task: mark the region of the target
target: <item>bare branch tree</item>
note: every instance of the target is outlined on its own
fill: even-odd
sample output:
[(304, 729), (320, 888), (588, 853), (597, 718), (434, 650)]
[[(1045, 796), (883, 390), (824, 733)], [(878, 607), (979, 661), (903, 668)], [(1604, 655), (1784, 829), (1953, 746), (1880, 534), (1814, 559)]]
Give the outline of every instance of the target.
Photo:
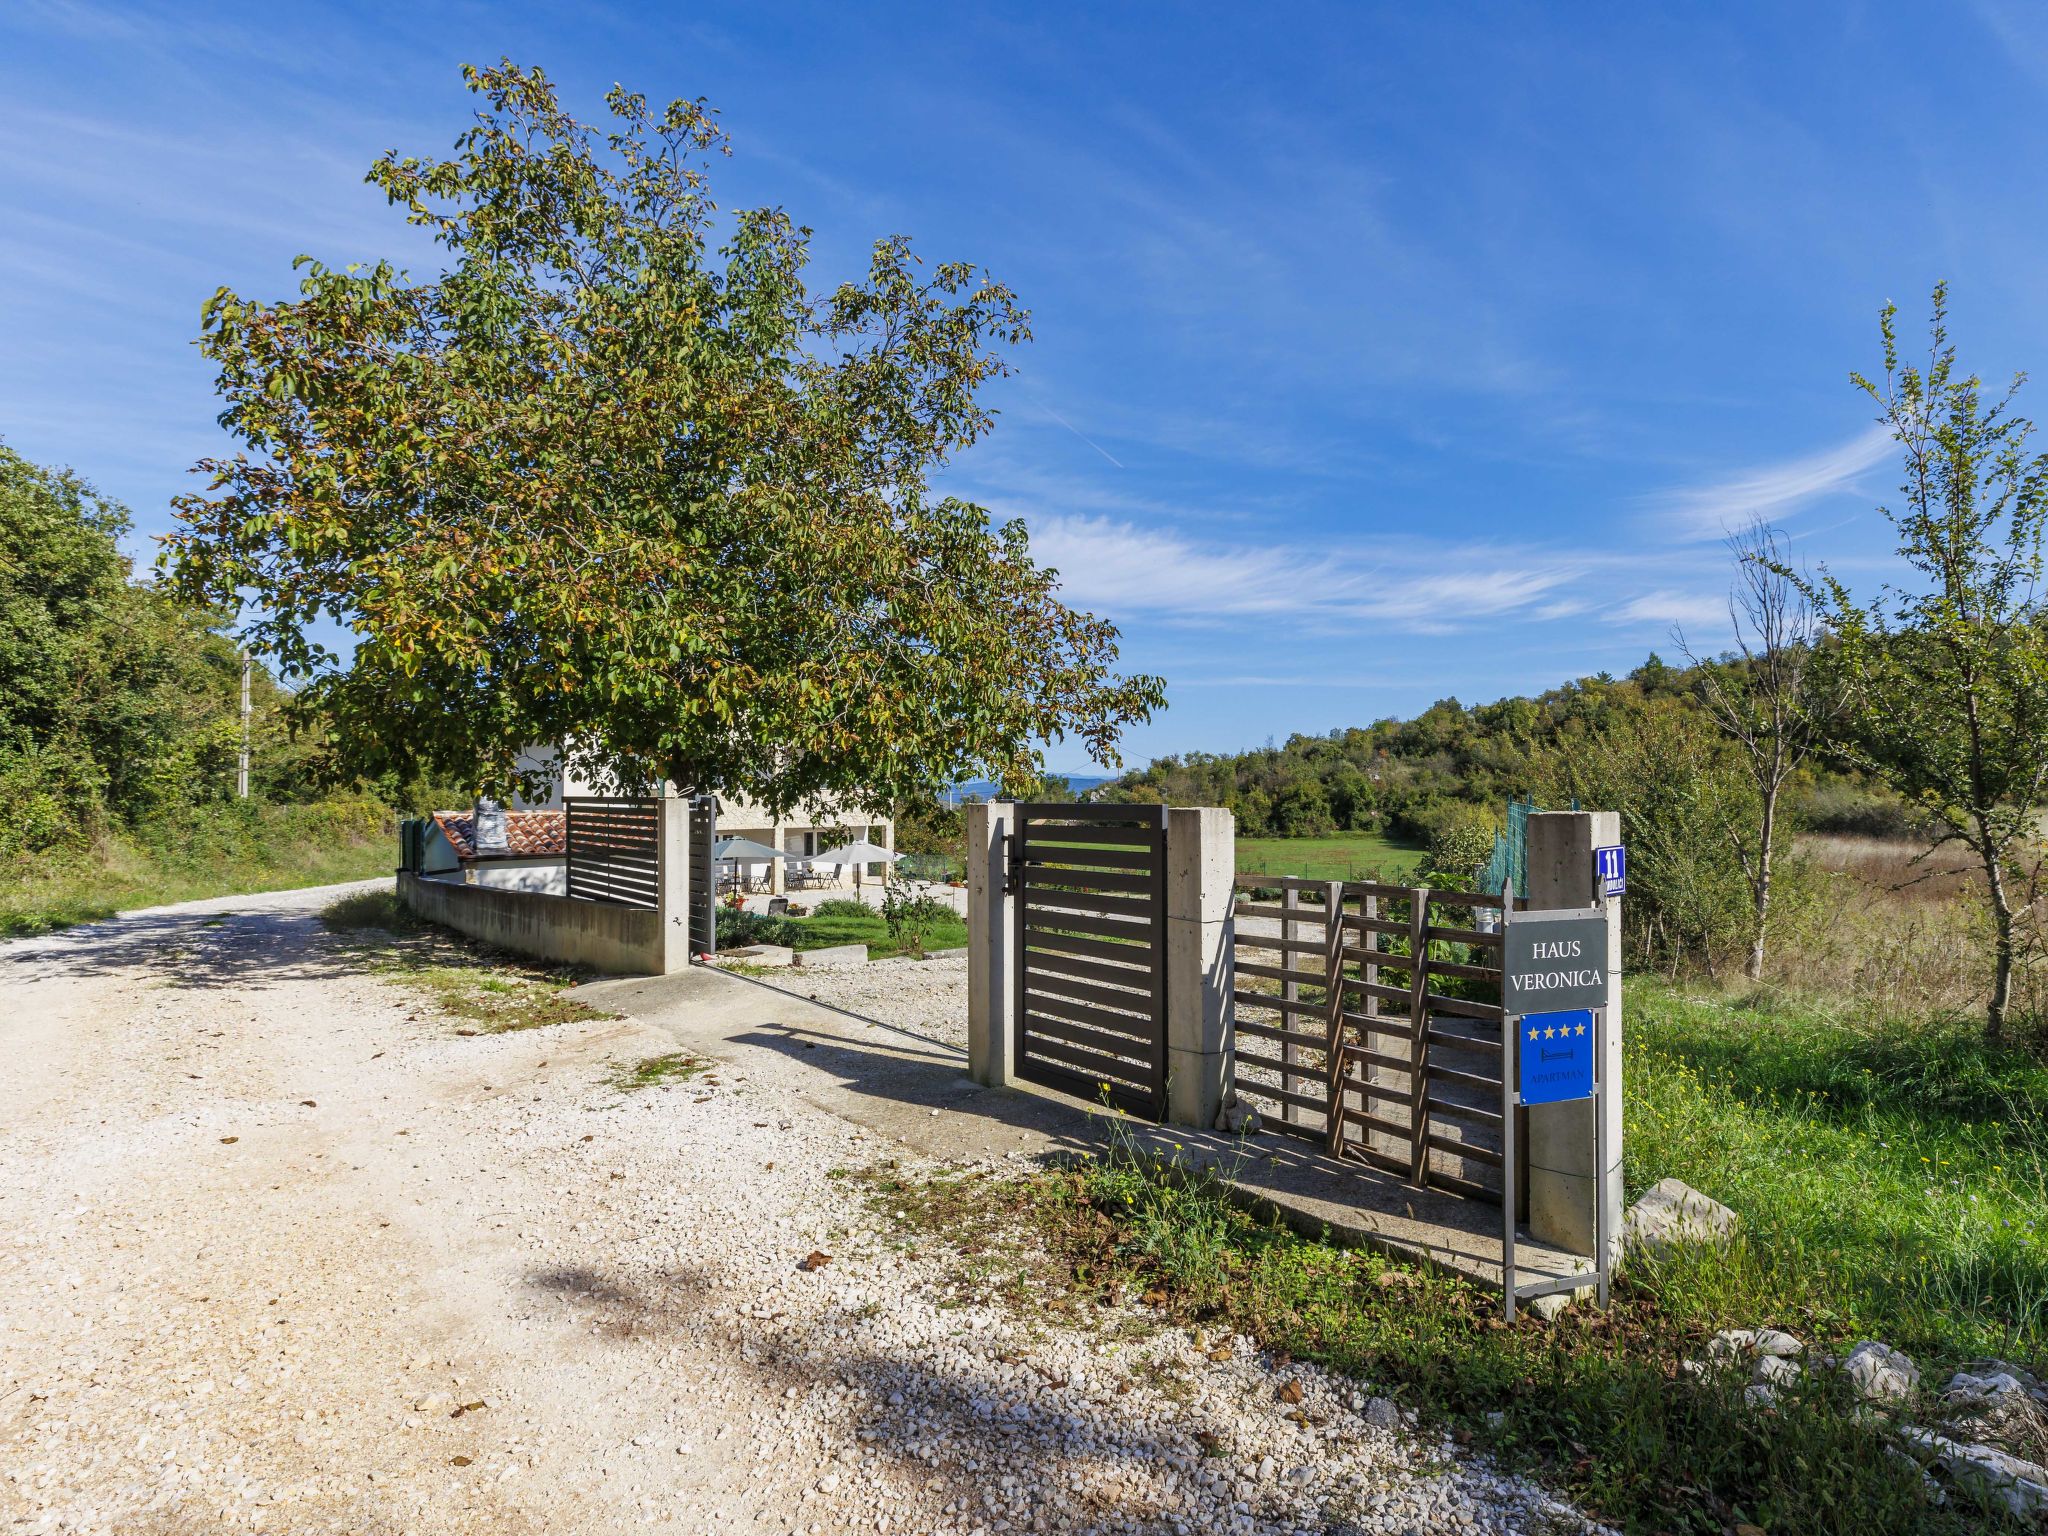
[(1704, 661), (1693, 653), (1680, 631), (1675, 640), (1696, 672), (1701, 704), (1737, 746), (1759, 794), (1756, 823), (1724, 827), (1750, 888), (1752, 919), (1745, 975), (1760, 980), (1766, 956), (1773, 877), (1783, 789), (1846, 709), (1846, 685), (1837, 671), (1817, 665), (1823, 627), (1802, 583), (1792, 575), (1782, 534), (1760, 518), (1725, 540), (1737, 568), (1728, 603), (1735, 650)]

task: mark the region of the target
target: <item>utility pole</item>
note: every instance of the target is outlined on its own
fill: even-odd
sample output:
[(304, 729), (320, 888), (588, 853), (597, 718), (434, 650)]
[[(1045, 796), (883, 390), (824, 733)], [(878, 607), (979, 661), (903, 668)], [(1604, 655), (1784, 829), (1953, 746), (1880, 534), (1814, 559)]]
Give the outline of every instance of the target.
[(251, 661), (248, 649), (245, 645), (241, 650), (241, 680), (240, 711), (242, 732), (238, 766), (237, 793), (239, 798), (247, 799), (249, 795), (250, 746), (251, 734)]

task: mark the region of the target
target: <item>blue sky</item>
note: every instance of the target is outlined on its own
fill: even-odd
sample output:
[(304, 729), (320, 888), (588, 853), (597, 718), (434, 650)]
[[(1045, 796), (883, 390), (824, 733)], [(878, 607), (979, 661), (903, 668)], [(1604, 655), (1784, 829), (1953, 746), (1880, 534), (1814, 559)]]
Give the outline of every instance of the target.
[(289, 291), (293, 255), (428, 263), (432, 255), (361, 179), (377, 152), (445, 150), (470, 110), (458, 65), (506, 55), (545, 67), (586, 118), (615, 79), (652, 97), (708, 96), (735, 142), (716, 184), (726, 205), (778, 203), (815, 228), (820, 282), (852, 269), (878, 234), (909, 232), (927, 257), (979, 261), (1020, 291), (1038, 334), (997, 394), (998, 431), (948, 472), (947, 487), (1026, 521), (1074, 600), (1122, 623), (1128, 663), (1169, 679), (1170, 709), (1131, 739), (1132, 754), (1230, 748), (1634, 666), (1678, 624), (1709, 648), (1725, 631), (1723, 525), (1757, 511), (1781, 521), (1802, 553), (1867, 588), (1885, 573), (1890, 540), (1874, 509), (1898, 478), (1847, 371), (1877, 366), (1876, 311), (1895, 298), (1916, 340), (1932, 283), (1949, 278), (1965, 362), (1992, 377), (2048, 359), (2048, 174), (2040, 131), (2048, 84), (2048, 10), (2014, 5), (1122, 6), (134, 5), (14, 0), (0, 10), (0, 438), (37, 461), (69, 463), (133, 506), (143, 534), (163, 529), (190, 462), (221, 447), (208, 370), (192, 346), (201, 301), (220, 283), (265, 296)]

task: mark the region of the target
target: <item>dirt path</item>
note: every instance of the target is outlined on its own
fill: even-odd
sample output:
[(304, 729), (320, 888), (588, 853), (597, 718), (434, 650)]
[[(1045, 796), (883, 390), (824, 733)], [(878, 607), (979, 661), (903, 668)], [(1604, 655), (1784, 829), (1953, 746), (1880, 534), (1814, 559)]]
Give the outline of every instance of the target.
[[(1052, 1330), (951, 1301), (932, 1258), (904, 1254), (833, 1171), (896, 1155), (878, 1137), (814, 1111), (775, 1103), (728, 1067), (625, 1092), (617, 1071), (674, 1049), (666, 1033), (618, 1019), (466, 1038), (405, 990), (372, 976), (316, 919), (332, 890), (195, 904), (0, 949), (0, 1531), (285, 1532), (947, 1531), (1544, 1529), (1559, 1512), (1535, 1493), (1469, 1466), (1427, 1471), (1443, 1447), (1414, 1444), (1353, 1386), (1302, 1372), (1309, 1424), (1283, 1417), (1269, 1367), (1241, 1342), (1220, 1362), (1178, 1333)], [(1140, 1358), (1194, 1373), (1192, 1386), (1168, 1395), (1130, 1381)]]

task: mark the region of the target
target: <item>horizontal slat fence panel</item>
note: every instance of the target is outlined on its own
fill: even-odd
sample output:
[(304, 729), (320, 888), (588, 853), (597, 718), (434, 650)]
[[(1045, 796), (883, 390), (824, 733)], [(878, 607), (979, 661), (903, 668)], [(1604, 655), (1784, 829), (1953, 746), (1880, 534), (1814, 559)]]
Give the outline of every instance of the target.
[(1165, 942), (1166, 814), (1164, 806), (1018, 805), (1010, 852), (1010, 876), (1017, 914), (1016, 1071), (1024, 1079), (1157, 1117), (1165, 1111)]
[(713, 855), (716, 838), (716, 796), (700, 795), (692, 798), (689, 807), (689, 929), (691, 949), (694, 955), (709, 956), (716, 953), (716, 914), (717, 868)]
[(649, 909), (659, 907), (661, 808), (656, 800), (594, 797), (565, 797), (566, 887), (569, 897)]

